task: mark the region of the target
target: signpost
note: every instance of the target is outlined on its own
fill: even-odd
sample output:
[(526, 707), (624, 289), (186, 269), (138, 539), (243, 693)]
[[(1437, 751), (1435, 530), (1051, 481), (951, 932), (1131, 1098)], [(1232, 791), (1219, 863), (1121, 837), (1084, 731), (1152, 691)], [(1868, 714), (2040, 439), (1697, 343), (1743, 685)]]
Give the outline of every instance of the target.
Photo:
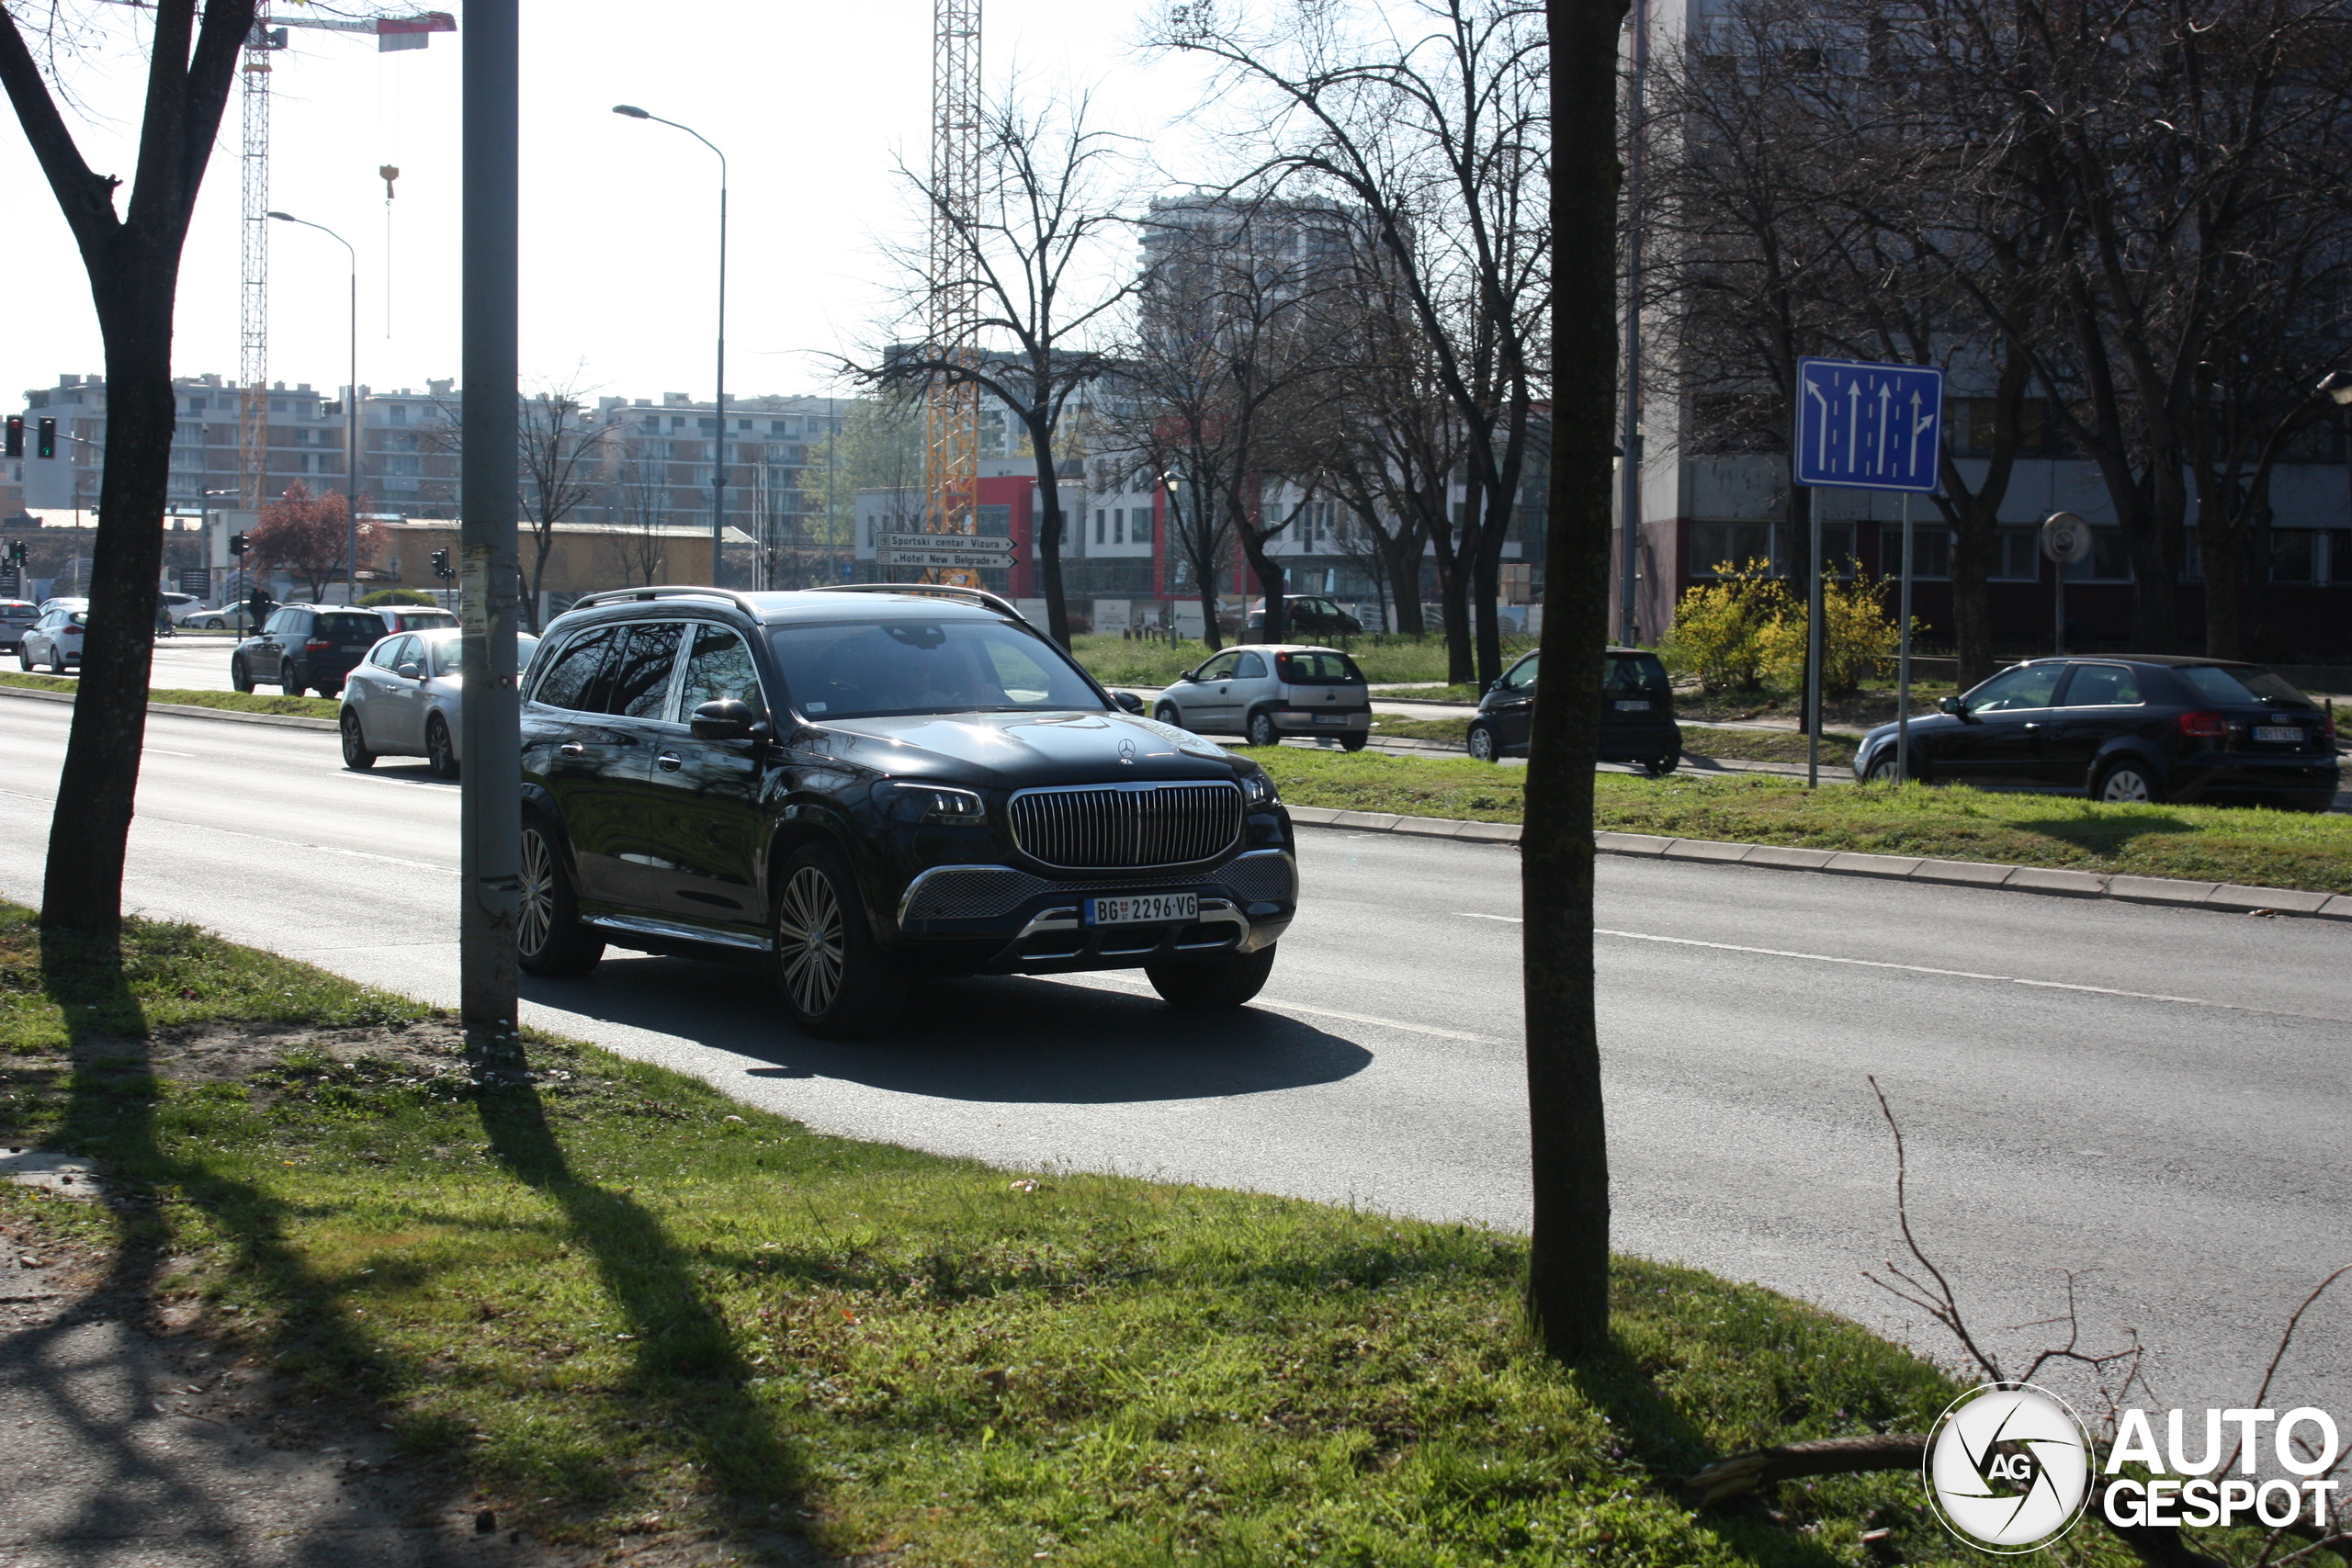
[[(1814, 492), (1832, 487), (1911, 493), (1933, 493), (1939, 486), (1944, 372), (1933, 367), (1807, 358), (1799, 360), (1792, 469), (1795, 482)], [(1822, 521), (1817, 492), (1808, 496), (1811, 578), (1808, 595), (1806, 724), (1809, 739), (1808, 787), (1818, 785), (1824, 619), (1824, 565), (1821, 547)], [(1907, 500), (1904, 509), (1898, 688), (1898, 772), (1908, 778), (1908, 696), (1911, 646), (1912, 528)]]
[(1016, 563), (1012, 540), (1007, 536), (914, 533), (876, 533), (874, 536), (876, 565), (976, 570), (1004, 569)]
[(2052, 652), (2063, 655), (2064, 650), (2064, 582), (2066, 567), (2088, 558), (2093, 552), (2093, 538), (2088, 523), (2077, 513), (2061, 510), (2045, 519), (2039, 533), (2041, 551), (2053, 562), (2054, 629)]

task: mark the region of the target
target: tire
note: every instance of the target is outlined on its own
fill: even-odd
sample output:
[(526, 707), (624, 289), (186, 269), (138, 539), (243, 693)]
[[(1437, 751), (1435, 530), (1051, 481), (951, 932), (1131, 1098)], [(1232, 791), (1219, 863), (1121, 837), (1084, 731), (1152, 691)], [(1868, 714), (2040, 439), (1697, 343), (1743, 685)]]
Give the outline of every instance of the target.
[(1246, 742), (1252, 747), (1264, 747), (1279, 745), (1281, 737), (1270, 710), (1261, 709), (1250, 715), (1246, 722)]
[(1147, 978), (1162, 998), (1179, 1010), (1202, 1010), (1238, 1007), (1254, 998), (1268, 979), (1277, 950), (1274, 943), (1249, 954), (1230, 954), (1212, 961), (1186, 963), (1173, 962), (1146, 965)]
[(361, 720), (355, 710), (345, 706), (339, 716), (339, 728), (343, 759), (345, 768), (355, 771), (364, 771), (373, 767), (379, 758), (367, 748)]
[(291, 697), (304, 696), (308, 688), (300, 677), (288, 667), (282, 665), (279, 682), (283, 694)]
[(1644, 763), (1645, 773), (1652, 778), (1667, 776), (1674, 773), (1679, 765), (1679, 753), (1652, 760)]
[(1363, 734), (1348, 734), (1340, 737), (1340, 742), (1344, 750), (1351, 752), (1360, 751), (1365, 749), (1369, 737)]
[(251, 694), (254, 689), (254, 682), (243, 661), (232, 660), (231, 675), (232, 689), (241, 694)]
[(1466, 742), (1469, 756), (1474, 760), (1493, 763), (1498, 760), (1500, 749), (1498, 739), (1491, 726), (1482, 722), (1473, 721), (1468, 729)]
[(447, 726), (440, 715), (435, 714), (427, 721), (424, 740), (428, 771), (436, 778), (454, 779), (459, 777), (460, 766)]
[(896, 1021), (907, 993), (902, 975), (873, 939), (846, 858), (831, 845), (811, 844), (793, 854), (785, 863), (776, 881), (774, 963), (777, 988), (797, 1026), (806, 1033), (827, 1039), (855, 1039), (881, 1032)]
[(2150, 765), (2135, 758), (2129, 758), (2110, 763), (2103, 769), (2092, 792), (2093, 797), (2104, 803), (2127, 804), (2154, 804), (2165, 799), (2161, 778)]
[(1155, 721), (1178, 728), (1183, 728), (1181, 713), (1172, 703), (1161, 702), (1155, 706), (1152, 716)]
[(533, 811), (525, 817), (520, 853), (521, 896), (517, 927), (517, 963), (524, 972), (542, 976), (571, 976), (587, 974), (602, 958), (606, 944), (578, 921), (576, 897), (555, 834), (544, 817)]
[(26, 672), (30, 672), (36, 668), (28, 653), (20, 643), (17, 651), (21, 670)]
[(1860, 782), (1868, 784), (1893, 784), (1895, 774), (1895, 752), (1892, 748), (1883, 750), (1872, 759), (1863, 773)]

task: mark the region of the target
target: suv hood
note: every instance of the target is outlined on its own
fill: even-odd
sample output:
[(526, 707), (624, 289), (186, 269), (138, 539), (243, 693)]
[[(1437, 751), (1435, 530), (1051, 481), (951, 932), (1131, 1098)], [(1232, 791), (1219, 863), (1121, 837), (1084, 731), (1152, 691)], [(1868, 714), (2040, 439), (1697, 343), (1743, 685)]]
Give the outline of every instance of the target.
[(1177, 779), (1231, 779), (1243, 770), (1225, 749), (1186, 731), (1124, 713), (1068, 712), (930, 715), (835, 721), (818, 727), (837, 756), (881, 773), (1021, 788), (1046, 784)]

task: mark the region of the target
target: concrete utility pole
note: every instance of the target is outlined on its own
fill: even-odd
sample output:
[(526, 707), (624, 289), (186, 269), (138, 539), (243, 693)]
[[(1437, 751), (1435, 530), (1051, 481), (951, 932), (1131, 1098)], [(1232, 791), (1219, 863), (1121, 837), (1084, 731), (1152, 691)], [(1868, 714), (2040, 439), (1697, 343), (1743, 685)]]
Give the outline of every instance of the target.
[(519, 703), (516, 683), (518, 600), (518, 0), (478, 0), (469, 10), (462, 85), (462, 494), (460, 604), (465, 698), (461, 710), (461, 1013), (467, 1045), (478, 1078), (489, 1081), (520, 1072), (516, 929), (519, 903)]

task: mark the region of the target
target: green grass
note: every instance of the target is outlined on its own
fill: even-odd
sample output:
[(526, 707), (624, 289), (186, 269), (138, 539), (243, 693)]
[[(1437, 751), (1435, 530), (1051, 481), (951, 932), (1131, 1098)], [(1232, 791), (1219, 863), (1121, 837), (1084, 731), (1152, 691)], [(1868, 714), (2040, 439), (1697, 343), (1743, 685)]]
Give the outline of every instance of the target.
[[(1792, 731), (1708, 728), (1685, 725), (1682, 729), (1685, 751), (1696, 756), (1724, 760), (1801, 763), (1807, 760), (1807, 743), (1804, 735)], [(1467, 747), (1468, 716), (1434, 719), (1406, 718), (1392, 715), (1375, 715), (1376, 737), (1420, 739), (1457, 747)], [(1821, 753), (1826, 765), (1847, 767), (1860, 736), (1830, 730), (1825, 733)]]
[[(534, 1039), (535, 1083), (478, 1090), (449, 1052), (453, 1032), (415, 1007), (186, 929), (132, 922), (123, 967), (39, 942), (28, 911), (0, 905), (0, 1125), (99, 1157), (122, 1202), (79, 1206), (0, 1187), (0, 1210), (115, 1249), (115, 1283), (201, 1303), (208, 1323), (321, 1400), (392, 1429), (411, 1459), (534, 1534), (602, 1545), (625, 1533), (793, 1524), (831, 1552), (891, 1551), (899, 1563), (1246, 1564), (1861, 1564), (1860, 1530), (1886, 1525), (1905, 1562), (1970, 1562), (1925, 1512), (1915, 1476), (1848, 1477), (1782, 1488), (1776, 1516), (1690, 1516), (1672, 1486), (1708, 1460), (1768, 1441), (1925, 1426), (1955, 1389), (1929, 1365), (1849, 1324), (1753, 1287), (1628, 1258), (1613, 1271), (1616, 1355), (1568, 1372), (1531, 1348), (1515, 1307), (1525, 1247), (1516, 1235), (1190, 1186), (999, 1168), (829, 1136), (725, 1100), (699, 1082), (572, 1044)], [(318, 1034), (256, 1034), (269, 1061), (202, 1082), (178, 1052), (205, 1018), (367, 1029), (364, 1052)], [(2077, 1537), (2068, 1561), (2120, 1563), (2120, 1553)]]
[[(1078, 661), (1104, 684), (1146, 687), (1163, 686), (1208, 658), (1211, 650), (1201, 641), (1131, 641), (1116, 635), (1096, 634), (1074, 637), (1072, 651)], [(1372, 683), (1446, 680), (1447, 652), (1442, 637), (1364, 636), (1327, 640), (1326, 645), (1346, 649)], [(1535, 647), (1535, 638), (1521, 637), (1503, 638), (1505, 662)], [(1240, 638), (1227, 637), (1227, 646)]]
[[(1795, 780), (1751, 775), (1726, 779), (1597, 774), (1596, 828), (1682, 837), (2352, 893), (2352, 817), (2184, 805), (2120, 806), (2054, 795), (1992, 793), (1961, 786), (1838, 786), (1810, 792)], [(1521, 820), (1525, 770), (1454, 760), (1273, 749), (1248, 750), (1276, 778), (1285, 800), (1294, 805), (1498, 821)]]
[[(289, 697), (282, 694), (240, 693), (210, 690), (150, 688), (149, 702), (208, 707), (235, 711), (334, 718), (341, 705), (334, 699), (316, 697)], [(40, 674), (0, 671), (0, 685), (73, 693), (79, 687), (77, 680)]]
[(1476, 684), (1453, 684), (1435, 687), (1372, 687), (1369, 694), (1373, 699), (1379, 700), (1466, 704), (1475, 706), (1483, 697), (1485, 689)]

